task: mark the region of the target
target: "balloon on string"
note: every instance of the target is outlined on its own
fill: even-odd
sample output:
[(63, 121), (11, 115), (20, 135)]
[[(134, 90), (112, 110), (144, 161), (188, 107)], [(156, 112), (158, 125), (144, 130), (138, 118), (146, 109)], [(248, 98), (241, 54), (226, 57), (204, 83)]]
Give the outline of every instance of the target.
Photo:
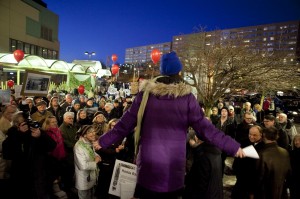
[(14, 85), (14, 81), (12, 80), (8, 80), (7, 82), (7, 86), (10, 88), (12, 88)]
[(161, 52), (157, 49), (153, 49), (151, 53), (151, 59), (155, 65), (156, 64), (157, 64), (160, 59), (161, 55)]
[(24, 52), (21, 50), (15, 50), (13, 53), (14, 57), (17, 62), (20, 62), (24, 57)]
[(113, 54), (111, 58), (113, 62), (116, 62), (118, 58), (116, 54)]
[(117, 74), (119, 70), (119, 66), (115, 64), (114, 64), (111, 69), (111, 71), (113, 75)]
[(83, 94), (85, 90), (85, 87), (83, 85), (79, 85), (78, 88), (78, 92), (79, 94)]

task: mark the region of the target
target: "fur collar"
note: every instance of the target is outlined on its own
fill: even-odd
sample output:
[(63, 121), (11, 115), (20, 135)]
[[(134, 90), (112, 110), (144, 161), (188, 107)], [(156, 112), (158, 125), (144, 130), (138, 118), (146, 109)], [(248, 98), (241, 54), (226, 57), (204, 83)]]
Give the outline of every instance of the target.
[(152, 80), (143, 80), (139, 87), (139, 90), (142, 91), (148, 90), (151, 94), (158, 96), (163, 96), (167, 95), (170, 96), (174, 96), (175, 98), (183, 96), (190, 94), (192, 90), (191, 86), (188, 85), (183, 82), (176, 84), (167, 84), (156, 82)]

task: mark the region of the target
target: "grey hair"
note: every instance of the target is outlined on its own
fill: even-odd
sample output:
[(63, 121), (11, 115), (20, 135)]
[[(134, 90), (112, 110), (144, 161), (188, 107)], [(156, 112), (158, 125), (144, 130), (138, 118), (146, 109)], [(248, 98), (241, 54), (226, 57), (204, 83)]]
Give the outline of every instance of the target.
[(64, 120), (66, 117), (73, 117), (74, 119), (74, 112), (66, 112), (63, 116)]
[(284, 113), (280, 113), (279, 116), (282, 116), (286, 121), (287, 119), (287, 115)]
[(114, 107), (115, 106), (111, 103), (107, 103), (106, 102), (105, 107), (110, 107), (112, 110)]
[(19, 111), (15, 112), (12, 116), (12, 125), (14, 126), (18, 126), (20, 124), (19, 119), (22, 118), (25, 120), (27, 118), (24, 118), (23, 111)]

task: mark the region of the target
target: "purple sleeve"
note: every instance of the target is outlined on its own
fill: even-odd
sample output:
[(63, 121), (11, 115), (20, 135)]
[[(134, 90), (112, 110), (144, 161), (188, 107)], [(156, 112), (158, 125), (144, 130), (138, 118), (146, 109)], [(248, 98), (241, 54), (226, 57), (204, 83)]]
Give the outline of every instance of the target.
[(199, 137), (205, 141), (219, 148), (223, 151), (227, 153), (229, 155), (234, 156), (238, 150), (240, 146), (241, 145), (229, 136), (225, 135), (222, 131), (218, 130), (208, 119), (206, 119), (202, 110), (194, 96), (191, 96), (189, 100), (189, 121), (190, 125), (196, 132)]
[(116, 143), (116, 142), (121, 140), (133, 131), (136, 126), (137, 122), (137, 115), (138, 111), (141, 101), (143, 93), (139, 93), (135, 98), (131, 106), (120, 119), (119, 121), (114, 128), (101, 136), (98, 141), (101, 147), (106, 148), (110, 146), (111, 144)]

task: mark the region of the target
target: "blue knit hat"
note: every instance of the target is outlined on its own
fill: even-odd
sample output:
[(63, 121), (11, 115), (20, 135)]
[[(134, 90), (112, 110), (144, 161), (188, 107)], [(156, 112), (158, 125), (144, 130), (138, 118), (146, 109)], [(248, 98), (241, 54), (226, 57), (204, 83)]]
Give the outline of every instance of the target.
[(178, 57), (175, 52), (172, 51), (172, 52), (165, 54), (162, 56), (160, 64), (160, 73), (163, 75), (171, 75), (178, 74), (182, 69), (182, 65)]

